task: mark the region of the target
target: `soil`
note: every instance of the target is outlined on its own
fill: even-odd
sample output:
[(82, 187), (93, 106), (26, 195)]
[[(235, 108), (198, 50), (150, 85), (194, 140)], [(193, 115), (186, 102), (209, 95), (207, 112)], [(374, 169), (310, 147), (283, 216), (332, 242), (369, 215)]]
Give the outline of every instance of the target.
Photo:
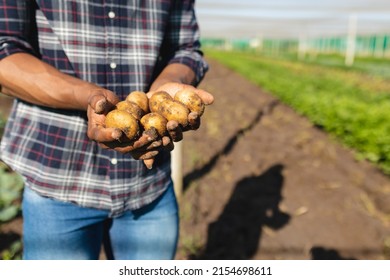
[[(356, 259), (378, 260), (390, 258), (390, 179), (369, 163), (357, 160), (354, 152), (346, 148), (276, 98), (232, 71), (222, 66), (212, 59), (208, 59), (211, 70), (199, 86), (215, 95), (215, 103), (207, 108), (199, 130), (186, 133), (183, 143), (183, 192), (179, 199), (181, 218), (179, 246), (176, 259)], [(20, 218), (8, 224), (2, 225), (0, 239), (10, 241), (22, 235)], [(1, 241), (0, 251), (6, 245)], [(1, 105), (5, 104), (1, 98)]]
[(178, 259), (389, 259), (390, 231), (390, 179), (368, 162), (356, 160), (356, 155), (271, 95), (232, 71), (209, 59), (210, 71), (200, 86), (215, 95), (215, 103), (206, 109), (201, 128), (197, 131), (188, 133), (183, 141), (184, 189), (180, 201), (182, 220)]

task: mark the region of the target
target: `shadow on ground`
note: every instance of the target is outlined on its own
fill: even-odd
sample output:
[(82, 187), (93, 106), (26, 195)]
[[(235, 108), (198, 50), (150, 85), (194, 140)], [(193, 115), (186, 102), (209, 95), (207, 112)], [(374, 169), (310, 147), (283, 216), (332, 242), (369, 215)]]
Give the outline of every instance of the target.
[(262, 174), (254, 176), (247, 177), (238, 182), (230, 199), (226, 205), (222, 213), (217, 220), (209, 225), (208, 232), (207, 243), (203, 252), (191, 257), (194, 259), (250, 259), (259, 249), (263, 227), (266, 226), (276, 230), (281, 228), (289, 222), (291, 216), (279, 210), (279, 205), (282, 200), (282, 191), (284, 179), (282, 173), (283, 165), (274, 165)]
[(242, 136), (247, 132), (253, 129), (254, 126), (259, 123), (259, 122), (264, 115), (271, 113), (275, 106), (279, 104), (279, 100), (274, 100), (266, 106), (257, 112), (257, 113), (251, 121), (247, 126), (238, 130), (236, 134), (229, 139), (224, 147), (219, 151), (205, 164), (201, 167), (193, 170), (183, 178), (183, 191), (185, 191), (190, 187), (191, 183), (195, 181), (200, 179), (212, 170), (212, 169), (217, 163), (220, 157), (229, 154), (232, 150), (241, 136)]
[(333, 249), (329, 249), (321, 247), (314, 247), (310, 250), (311, 258), (314, 260), (355, 260), (355, 258), (349, 257), (345, 258), (341, 256), (341, 255), (337, 250)]

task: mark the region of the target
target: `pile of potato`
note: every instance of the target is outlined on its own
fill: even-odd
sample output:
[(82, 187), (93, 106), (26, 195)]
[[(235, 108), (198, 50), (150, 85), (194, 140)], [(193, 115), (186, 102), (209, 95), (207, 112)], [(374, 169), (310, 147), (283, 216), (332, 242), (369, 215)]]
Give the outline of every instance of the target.
[(167, 134), (167, 122), (173, 120), (177, 121), (184, 129), (188, 124), (188, 116), (190, 112), (196, 112), (200, 116), (204, 113), (205, 105), (197, 94), (191, 90), (183, 89), (175, 94), (174, 98), (164, 91), (160, 91), (153, 94), (149, 99), (144, 92), (136, 91), (130, 93), (124, 101), (117, 103), (116, 108), (109, 112), (106, 117), (105, 123), (106, 127), (117, 128), (121, 130), (130, 139), (135, 139), (139, 137), (143, 131), (151, 130), (155, 130), (159, 136), (163, 136)]

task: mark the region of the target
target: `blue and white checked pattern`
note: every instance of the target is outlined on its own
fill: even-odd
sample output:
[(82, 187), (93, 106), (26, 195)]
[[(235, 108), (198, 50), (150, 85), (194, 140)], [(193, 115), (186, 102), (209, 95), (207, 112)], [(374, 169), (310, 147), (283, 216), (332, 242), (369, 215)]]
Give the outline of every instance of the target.
[[(182, 63), (190, 67), (195, 71), (198, 83), (208, 69), (199, 48), (199, 32), (195, 16), (193, 0), (162, 1), (150, 0), (123, 0), (119, 1), (107, 0), (90, 1), (82, 0), (75, 1), (67, 0), (37, 0), (39, 8), (36, 14), (39, 38), (39, 49), (42, 60), (52, 65), (63, 72), (75, 76), (113, 91), (122, 99), (130, 92), (135, 90), (146, 91), (163, 66), (170, 63)], [(123, 211), (142, 207), (157, 198), (166, 188), (170, 181), (170, 161), (168, 153), (159, 155), (152, 170), (148, 170), (141, 161), (132, 160), (129, 155), (124, 155), (111, 150), (101, 149), (96, 143), (89, 140), (86, 135), (87, 121), (85, 112), (49, 109), (17, 100), (14, 104), (1, 144), (1, 158), (24, 177), (28, 186), (45, 196), (76, 203), (83, 206), (109, 210), (113, 216), (120, 215)], [(24, 31), (26, 17), (22, 0), (0, 0), (0, 59), (17, 52), (33, 52), (25, 37)]]

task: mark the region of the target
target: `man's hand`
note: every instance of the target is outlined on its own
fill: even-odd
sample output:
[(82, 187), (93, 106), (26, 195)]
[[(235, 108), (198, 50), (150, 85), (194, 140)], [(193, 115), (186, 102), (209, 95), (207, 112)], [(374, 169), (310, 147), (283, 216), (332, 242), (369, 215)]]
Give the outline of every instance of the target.
[[(129, 153), (133, 158), (144, 161), (145, 165), (150, 169), (154, 163), (154, 159), (160, 151), (172, 151), (174, 147), (173, 142), (177, 142), (183, 140), (183, 132), (189, 130), (195, 130), (199, 128), (200, 124), (200, 116), (196, 113), (190, 113), (188, 117), (189, 125), (183, 128), (175, 121), (169, 121), (167, 124), (167, 130), (170, 136), (159, 137), (156, 131), (151, 130), (145, 131), (138, 139), (128, 139), (121, 130), (113, 128), (105, 128), (105, 122), (106, 114), (115, 107), (120, 100), (113, 92), (106, 90), (97, 90), (89, 100), (87, 112), (88, 120), (88, 136), (91, 140), (95, 141), (102, 147), (106, 149), (111, 149), (123, 153)], [(148, 93), (148, 98), (156, 91), (165, 91), (173, 96), (180, 90), (186, 88), (190, 89), (200, 96), (205, 105), (209, 105), (213, 103), (214, 99), (212, 95), (204, 90), (198, 89), (192, 86), (178, 83), (167, 83), (153, 91)]]
[[(202, 100), (205, 105), (211, 105), (214, 101), (214, 97), (208, 92), (201, 89), (198, 89), (193, 86), (180, 83), (170, 82), (164, 84), (156, 89), (148, 93), (147, 94), (149, 98), (156, 92), (160, 91), (164, 91), (169, 93), (173, 98), (177, 92), (184, 89), (189, 89), (196, 93)], [(190, 130), (195, 130), (199, 128), (201, 120), (199, 115), (195, 112), (191, 112), (188, 116), (188, 126), (182, 127), (175, 121), (169, 121), (167, 124), (167, 129), (170, 136), (174, 142), (182, 141), (183, 137), (183, 132)]]
[[(107, 91), (98, 91), (90, 98), (87, 111), (88, 121), (88, 136), (91, 140), (95, 141), (102, 147), (106, 149), (111, 149), (123, 153), (129, 153), (134, 158), (140, 160), (148, 160), (153, 158), (158, 154), (161, 147), (165, 147), (165, 149), (173, 149), (169, 137), (165, 137), (162, 139), (158, 139), (157, 132), (153, 131), (144, 132), (140, 137), (135, 140), (128, 139), (119, 129), (105, 127), (105, 118), (107, 113), (114, 108), (115, 104), (119, 102), (118, 97), (113, 92)], [(148, 161), (147, 167), (150, 168), (153, 162)]]

